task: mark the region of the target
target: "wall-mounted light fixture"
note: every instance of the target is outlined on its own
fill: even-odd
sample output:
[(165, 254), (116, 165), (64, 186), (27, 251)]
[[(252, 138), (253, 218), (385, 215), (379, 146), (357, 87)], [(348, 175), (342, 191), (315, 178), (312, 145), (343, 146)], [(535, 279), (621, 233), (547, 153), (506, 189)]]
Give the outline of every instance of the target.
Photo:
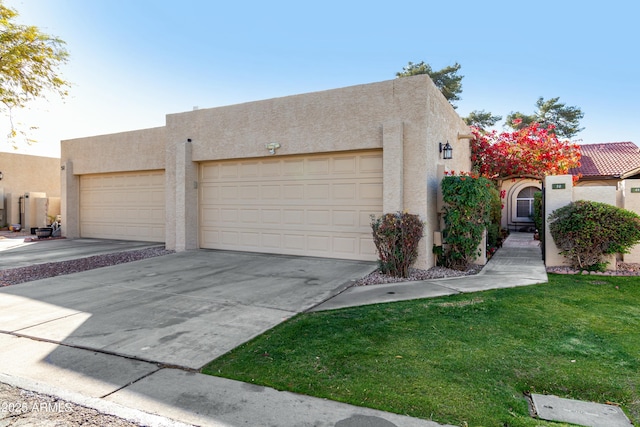
[(4, 179), (3, 178), (3, 174), (0, 170), (0, 180)]
[(280, 148), (280, 144), (276, 142), (272, 142), (267, 144), (264, 147), (268, 149), (270, 154), (273, 155), (275, 155), (278, 148)]
[(448, 141), (444, 144), (440, 142), (439, 145), (439, 151), (442, 155), (443, 160), (444, 159), (452, 159), (452, 148)]

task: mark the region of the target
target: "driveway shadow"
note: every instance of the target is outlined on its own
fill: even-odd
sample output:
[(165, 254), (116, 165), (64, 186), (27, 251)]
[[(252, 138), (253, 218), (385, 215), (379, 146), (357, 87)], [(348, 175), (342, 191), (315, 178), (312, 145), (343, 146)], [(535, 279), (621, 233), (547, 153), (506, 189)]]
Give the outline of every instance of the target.
[[(46, 362), (72, 371), (79, 365), (67, 356), (69, 346), (98, 354), (119, 355), (133, 360), (194, 370), (287, 319), (316, 305), (345, 289), (355, 280), (375, 270), (375, 263), (220, 251), (200, 250), (167, 255), (135, 262), (0, 288), (0, 331), (13, 338), (24, 337), (63, 346), (54, 348), (46, 357)], [(95, 369), (95, 375), (104, 381), (109, 379), (109, 369)], [(83, 375), (93, 375), (91, 369), (82, 369)]]

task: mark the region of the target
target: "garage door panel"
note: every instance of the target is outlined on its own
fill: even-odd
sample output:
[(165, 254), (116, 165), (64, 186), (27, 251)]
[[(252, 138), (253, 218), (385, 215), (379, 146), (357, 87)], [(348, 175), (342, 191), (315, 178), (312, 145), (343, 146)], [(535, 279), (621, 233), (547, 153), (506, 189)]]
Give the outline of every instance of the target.
[(331, 212), (327, 210), (307, 210), (307, 223), (310, 225), (318, 225), (327, 227), (331, 225)]
[(304, 159), (299, 159), (297, 160), (285, 160), (282, 165), (283, 167), (283, 171), (282, 175), (286, 177), (290, 177), (292, 176), (299, 177), (304, 175)]
[(238, 165), (233, 163), (229, 164), (229, 163), (225, 164), (220, 165), (220, 178), (238, 178)]
[(374, 155), (364, 155), (359, 157), (359, 170), (361, 174), (366, 174), (381, 175), (383, 170), (383, 161), (382, 156)]
[(283, 209), (283, 214), (282, 216), (283, 220), (281, 224), (280, 223), (281, 228), (285, 228), (287, 226), (294, 226), (305, 225), (305, 217), (303, 209)]
[(247, 162), (241, 163), (240, 167), (239, 176), (241, 178), (255, 178), (259, 177), (259, 164), (256, 160), (256, 162)]
[(317, 175), (327, 175), (330, 170), (330, 158), (319, 158), (315, 159), (308, 159), (308, 174), (312, 176)]
[(272, 225), (281, 223), (281, 209), (261, 209), (261, 222), (264, 224)]
[(242, 185), (239, 188), (240, 199), (247, 200), (249, 201), (259, 199), (260, 193), (260, 185)]
[(165, 242), (165, 180), (163, 171), (145, 171), (125, 173), (92, 175), (84, 175), (80, 177), (80, 233), (82, 237)]
[(280, 234), (265, 232), (260, 233), (261, 244), (261, 248), (270, 249), (274, 249), (270, 252), (278, 253), (278, 249), (282, 248), (281, 240), (281, 236)]
[(240, 234), (241, 241), (241, 245), (248, 247), (259, 248), (260, 246), (260, 233), (254, 232), (244, 232)]
[(220, 166), (215, 164), (210, 164), (206, 166), (208, 167), (201, 170), (201, 176), (203, 180), (210, 180), (219, 179), (220, 173)]
[(376, 256), (371, 236), (370, 214), (379, 215), (382, 209), (382, 152), (370, 152), (261, 159), (210, 163), (201, 165), (200, 180), (200, 245), (204, 248), (241, 250), (354, 259), (374, 260)]
[(359, 222), (358, 218), (360, 213), (356, 211), (333, 211), (332, 216), (331, 225), (339, 227), (346, 227), (355, 228), (359, 227)]
[(357, 171), (357, 156), (351, 156), (335, 159), (332, 172), (336, 174), (348, 174), (355, 175)]
[(356, 252), (357, 242), (357, 237), (333, 237), (333, 251), (337, 253), (344, 254), (351, 254)]
[(240, 220), (241, 222), (247, 224), (258, 224), (260, 221), (260, 211), (257, 209), (243, 209), (242, 211), (241, 209)]
[(311, 184), (307, 185), (307, 198), (314, 201), (314, 203), (321, 201), (330, 201), (330, 195), (331, 187), (329, 183), (324, 183), (322, 184)]

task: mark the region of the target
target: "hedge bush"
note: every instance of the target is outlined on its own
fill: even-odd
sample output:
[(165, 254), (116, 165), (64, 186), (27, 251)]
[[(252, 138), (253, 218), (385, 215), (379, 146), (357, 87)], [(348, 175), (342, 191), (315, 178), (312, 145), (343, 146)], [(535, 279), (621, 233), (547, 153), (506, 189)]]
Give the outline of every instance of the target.
[(379, 257), (379, 267), (381, 272), (395, 277), (409, 277), (409, 267), (416, 261), (418, 254), (418, 244), (423, 235), (424, 224), (417, 215), (401, 212), (395, 213), (387, 213), (378, 218), (372, 217), (371, 225), (373, 230), (373, 238)]
[(538, 191), (534, 193), (533, 210), (533, 219), (536, 230), (540, 233), (542, 233), (542, 220), (544, 215), (542, 211), (543, 207), (542, 192)]
[(640, 242), (640, 216), (633, 212), (603, 203), (588, 201), (577, 201), (556, 210), (549, 217), (549, 230), (557, 247), (561, 249), (560, 253), (566, 257), (573, 268), (592, 271), (605, 271), (607, 264), (604, 259), (604, 255), (629, 252), (630, 248)]
[(502, 201), (500, 197), (500, 193), (496, 187), (492, 186), (489, 190), (490, 196), (491, 196), (489, 218), (489, 223), (487, 226), (487, 250), (498, 247), (502, 234), (501, 222), (502, 218)]
[(491, 223), (492, 207), (496, 202), (495, 197), (500, 195), (494, 191), (495, 187), (493, 183), (486, 178), (468, 175), (454, 176), (450, 175), (443, 178), (441, 185), (444, 204), (444, 217), (445, 227), (443, 231), (443, 237), (445, 244), (444, 262), (447, 267), (465, 271), (479, 255), (479, 246), (482, 240), (484, 231)]

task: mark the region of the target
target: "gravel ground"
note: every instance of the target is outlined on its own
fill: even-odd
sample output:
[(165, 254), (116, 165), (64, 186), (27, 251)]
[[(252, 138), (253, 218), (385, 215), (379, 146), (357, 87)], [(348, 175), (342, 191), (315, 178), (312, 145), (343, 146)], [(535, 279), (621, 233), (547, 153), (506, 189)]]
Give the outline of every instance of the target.
[(416, 281), (466, 276), (477, 274), (482, 270), (482, 266), (474, 265), (465, 271), (461, 271), (442, 267), (433, 267), (427, 270), (415, 269), (411, 268), (409, 271), (409, 277), (405, 278), (399, 277), (395, 277), (382, 274), (379, 270), (377, 270), (357, 281), (355, 286), (361, 286), (410, 281)]
[(630, 263), (618, 262), (616, 266), (616, 270), (607, 270), (603, 272), (599, 272), (595, 271), (591, 272), (574, 269), (570, 267), (547, 267), (547, 273), (564, 274), (585, 274), (607, 276), (640, 276), (640, 264), (634, 263)]
[(93, 256), (66, 261), (40, 264), (36, 265), (3, 270), (0, 271), (0, 287), (12, 285), (52, 277), (84, 271), (102, 267), (120, 264), (168, 254), (175, 252), (158, 247), (106, 254)]
[(54, 397), (20, 389), (0, 382), (0, 427), (28, 426), (49, 427), (75, 426), (90, 427), (139, 427), (143, 425), (110, 415), (101, 413), (93, 409), (77, 405)]

